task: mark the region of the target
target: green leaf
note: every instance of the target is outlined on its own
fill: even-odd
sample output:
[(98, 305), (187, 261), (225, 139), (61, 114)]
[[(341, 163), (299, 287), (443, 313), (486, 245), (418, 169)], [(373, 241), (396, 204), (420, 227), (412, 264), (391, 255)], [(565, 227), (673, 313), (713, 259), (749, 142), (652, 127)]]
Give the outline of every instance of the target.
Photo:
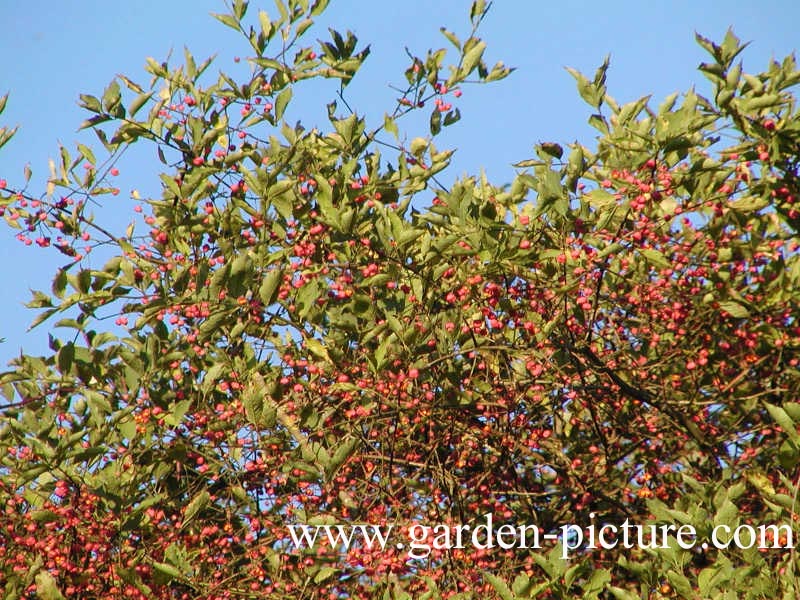
[(436, 108), (431, 112), (430, 123), (430, 129), (431, 135), (437, 135), (441, 131), (442, 125), (442, 113)]
[(735, 529), (738, 523), (738, 509), (734, 503), (727, 499), (726, 499), (714, 518), (714, 526), (723, 525), (728, 526), (731, 530)]
[(70, 372), (75, 355), (75, 346), (71, 341), (62, 346), (58, 352), (57, 361), (59, 369), (64, 375)]
[(415, 137), (410, 143), (409, 149), (412, 155), (419, 156), (427, 149), (429, 145), (429, 141), (424, 138), (420, 137)]
[(265, 306), (270, 306), (277, 298), (279, 290), (279, 286), (283, 278), (283, 274), (282, 270), (278, 268), (274, 268), (265, 275), (259, 288), (259, 297)]
[(426, 231), (422, 229), (403, 229), (397, 239), (397, 245), (401, 248), (405, 248), (426, 233)]
[(234, 0), (232, 8), (234, 16), (239, 20), (243, 19), (246, 13), (249, 4), (247, 0)]
[(314, 338), (305, 338), (304, 344), (311, 354), (317, 358), (329, 363), (332, 362), (331, 358), (327, 350), (320, 341)]
[(180, 424), (191, 405), (192, 401), (191, 399), (185, 399), (175, 404), (164, 418), (164, 422), (169, 426), (174, 427)]
[(567, 68), (567, 70), (573, 77), (576, 81), (579, 93), (586, 103), (595, 108), (599, 108), (602, 103), (602, 95), (597, 85), (591, 82), (580, 72), (572, 68)]
[(181, 581), (184, 577), (179, 569), (169, 564), (161, 562), (153, 562), (153, 568), (160, 573), (168, 578), (168, 581), (172, 580), (176, 580)]
[(310, 9), (309, 14), (312, 16), (318, 16), (322, 14), (326, 9), (328, 5), (330, 0), (315, 0)]
[(589, 580), (583, 587), (584, 598), (591, 600), (595, 600), (598, 596), (606, 587), (611, 580), (611, 575), (609, 571), (605, 569), (597, 569), (593, 571)]
[(519, 595), (525, 595), (529, 590), (531, 582), (529, 577), (525, 574), (519, 574), (514, 580), (512, 584), (511, 588), (514, 594)]
[(737, 302), (733, 301), (725, 301), (720, 303), (720, 309), (727, 313), (734, 318), (746, 318), (749, 316), (749, 312), (746, 307)]
[(208, 491), (203, 490), (193, 498), (185, 508), (182, 523), (182, 527), (184, 527), (193, 520), (195, 516), (209, 506), (210, 502), (210, 495)]
[(91, 149), (84, 145), (85, 144), (77, 144), (78, 149), (81, 154), (93, 167), (96, 163), (96, 159), (94, 154)]
[(67, 281), (67, 272), (66, 268), (62, 268), (58, 270), (53, 282), (51, 289), (54, 295), (58, 298), (63, 298), (66, 287)]
[(83, 108), (91, 112), (100, 113), (103, 111), (101, 103), (99, 99), (93, 96), (89, 95), (81, 94), (79, 97), (79, 105)]
[(36, 592), (36, 596), (42, 600), (64, 600), (64, 597), (58, 587), (55, 579), (47, 570), (41, 570), (35, 575)]
[(788, 415), (794, 423), (800, 423), (800, 402), (787, 401), (782, 403), (781, 407)]
[(239, 22), (233, 15), (223, 14), (218, 14), (212, 13), (211, 15), (222, 23), (231, 28), (237, 31), (240, 31), (240, 26)]
[(620, 588), (613, 586), (609, 586), (608, 590), (613, 596), (617, 600), (640, 600), (640, 597), (637, 595)]
[(0, 147), (4, 146), (15, 134), (18, 128), (9, 129), (3, 126), (0, 130)]
[(243, 252), (236, 257), (231, 265), (230, 275), (230, 279), (242, 277), (245, 272), (252, 262), (252, 260), (248, 253)]
[(678, 594), (679, 594), (684, 598), (688, 600), (693, 600), (697, 597), (692, 588), (691, 584), (686, 576), (673, 570), (667, 572), (667, 578), (670, 583)]
[(395, 119), (386, 114), (384, 118), (384, 128), (387, 133), (391, 133), (395, 138), (398, 138), (399, 132)]
[(120, 104), (121, 98), (121, 91), (118, 83), (115, 79), (109, 85), (104, 92), (102, 99), (102, 104), (105, 111), (109, 113), (114, 113)]
[(786, 101), (780, 94), (775, 93), (771, 94), (766, 94), (749, 98), (744, 98), (739, 101), (739, 109), (744, 112), (757, 112), (765, 109), (769, 109), (773, 112), (777, 112)]
[(517, 600), (517, 597), (508, 586), (505, 581), (493, 574), (487, 572), (484, 573), (484, 577), (492, 586), (502, 600)]
[(460, 72), (461, 76), (465, 77), (469, 75), (479, 63), (487, 45), (484, 41), (471, 38), (466, 42), (464, 47), (471, 46), (469, 50), (464, 54), (461, 65)]
[(276, 120), (280, 120), (284, 116), (285, 110), (291, 99), (293, 94), (292, 87), (287, 87), (278, 95), (275, 102), (274, 111), (275, 116)]
[(33, 329), (48, 319), (60, 309), (55, 308), (51, 308), (43, 311), (38, 314), (33, 320), (28, 328), (28, 332)]
[(452, 44), (459, 50), (461, 50), (461, 43), (457, 36), (453, 33), (449, 31), (444, 27), (441, 27), (440, 30), (447, 40)]
[(314, 578), (314, 583), (318, 584), (323, 582), (330, 578), (339, 571), (337, 568), (331, 567), (322, 567), (317, 573)]
[(306, 444), (302, 447), (302, 458), (310, 463), (318, 464), (325, 470), (329, 469), (330, 463), (330, 456), (323, 446), (317, 442), (313, 442)]
[(128, 113), (129, 117), (133, 117), (150, 99), (153, 95), (153, 92), (147, 92), (139, 95), (131, 102), (128, 108)]
[(747, 196), (732, 202), (729, 206), (736, 211), (746, 213), (755, 212), (764, 208), (769, 205), (768, 201), (758, 196)]
[(560, 160), (563, 155), (563, 148), (560, 144), (556, 143), (548, 142), (544, 142), (538, 145), (544, 153), (553, 157)]
[(219, 310), (211, 314), (199, 327), (199, 338), (201, 341), (205, 341), (210, 338), (217, 337), (220, 335), (219, 328), (230, 316), (230, 312), (226, 310)]
[(508, 76), (508, 75), (514, 71), (514, 69), (506, 66), (502, 61), (498, 61), (492, 68), (488, 74), (483, 79), (484, 83), (488, 83), (501, 80)]
[(360, 441), (355, 438), (351, 438), (338, 446), (331, 457), (326, 469), (329, 479), (339, 468), (353, 453), (360, 443)]
[(314, 178), (317, 183), (316, 199), (320, 209), (322, 220), (327, 224), (339, 228), (341, 227), (341, 218), (340, 211), (333, 205), (333, 189), (325, 177), (320, 174), (316, 174)]
[(457, 122), (461, 119), (460, 109), (456, 108), (447, 112), (443, 122), (443, 126), (447, 127)]
[(778, 406), (765, 402), (765, 405), (771, 417), (775, 421), (794, 444), (800, 446), (800, 433), (797, 432), (797, 425), (787, 413), (784, 409)]
[(471, 6), (470, 11), (470, 19), (473, 24), (477, 24), (479, 21), (485, 14), (488, 9), (487, 5), (485, 0), (474, 0)]
[(663, 253), (654, 249), (647, 248), (640, 250), (641, 254), (651, 263), (660, 268), (665, 269), (670, 267), (671, 265), (670, 261), (663, 255)]

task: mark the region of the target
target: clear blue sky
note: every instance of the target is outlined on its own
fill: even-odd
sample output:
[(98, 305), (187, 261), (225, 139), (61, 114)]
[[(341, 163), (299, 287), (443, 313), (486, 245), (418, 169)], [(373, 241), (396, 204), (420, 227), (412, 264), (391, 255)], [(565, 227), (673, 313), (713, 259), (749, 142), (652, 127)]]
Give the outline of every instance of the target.
[[(608, 90), (620, 102), (653, 93), (654, 100), (696, 84), (702, 93), (705, 87), (696, 67), (706, 57), (694, 41), (694, 31), (719, 41), (729, 26), (751, 45), (744, 53), (745, 70), (761, 71), (771, 57), (782, 58), (797, 48), (800, 4), (793, 0), (608, 2), (496, 0), (480, 34), (488, 42), (487, 61), (501, 60), (518, 69), (508, 79), (488, 87), (467, 89), (460, 102), (463, 120), (448, 130), (440, 145), (458, 148), (453, 175), (478, 172), (482, 166), (495, 184), (509, 182), (515, 173), (510, 164), (531, 156), (534, 143), (547, 141), (591, 143), (592, 134), (586, 123), (587, 113), (564, 66), (571, 66), (590, 74), (609, 52), (612, 58)], [(233, 55), (247, 56), (247, 47), (234, 33), (208, 15), (226, 11), (222, 0), (138, 0), (132, 3), (103, 0), (0, 0), (0, 94), (11, 91), (8, 107), (0, 119), (2, 125), (21, 126), (15, 138), (0, 151), (0, 178), (20, 184), (24, 165), (28, 162), (42, 191), (49, 158), (57, 155), (59, 142), (72, 147), (76, 141), (95, 143), (91, 133), (75, 131), (85, 116), (76, 104), (79, 93), (99, 94), (117, 72), (146, 83), (143, 66), (146, 56), (162, 60), (173, 47), (177, 60), (186, 44), (198, 59), (217, 53), (219, 68), (234, 70)], [(441, 25), (462, 34), (468, 33), (469, 0), (411, 1), (332, 0), (317, 37), (326, 37), (325, 26), (352, 30), (374, 50), (348, 98), (360, 113), (380, 119), (394, 96), (387, 84), (400, 81), (408, 63), (403, 47), (422, 55), (427, 48), (448, 46), (438, 30)], [(0, 226), (0, 273), (3, 278), (0, 319), (0, 364), (18, 354), (22, 346), (31, 354), (46, 351), (47, 326), (25, 333), (35, 313), (23, 307), (33, 289), (48, 290), (54, 270), (65, 261), (56, 251), (21, 247), (10, 229)], [(131, 189), (151, 186), (156, 174), (135, 156), (123, 161), (122, 192), (114, 205), (102, 209), (111, 218), (127, 219), (133, 202), (127, 198)], [(323, 101), (300, 95), (291, 116), (312, 124), (320, 118)], [(276, 13), (271, 0), (251, 1), (253, 17), (259, 8)]]

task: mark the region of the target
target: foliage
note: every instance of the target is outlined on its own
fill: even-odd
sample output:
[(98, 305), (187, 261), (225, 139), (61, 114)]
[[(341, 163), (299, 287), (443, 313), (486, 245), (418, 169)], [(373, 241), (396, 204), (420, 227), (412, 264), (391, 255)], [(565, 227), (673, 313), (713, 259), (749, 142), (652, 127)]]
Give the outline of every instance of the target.
[[(793, 551), (747, 549), (583, 549), (564, 561), (558, 550), (450, 548), (413, 561), (395, 547), (293, 548), (286, 525), (298, 523), (395, 525), (478, 523), (490, 512), (496, 524), (536, 524), (544, 535), (570, 523), (690, 523), (704, 539), (715, 524), (790, 523), (795, 533), (800, 432), (798, 200), (797, 158), (800, 124), (792, 92), (800, 77), (792, 57), (759, 74), (745, 74), (737, 58), (743, 47), (731, 32), (720, 45), (697, 37), (712, 58), (699, 68), (713, 85), (713, 99), (690, 91), (653, 107), (647, 97), (620, 107), (606, 91), (607, 62), (590, 78), (572, 71), (600, 137), (591, 146), (542, 143), (505, 187), (472, 177), (441, 184), (453, 151), (435, 147), (436, 135), (459, 119), (458, 98), (468, 84), (502, 79), (511, 71), (501, 63), (488, 68), (477, 30), (486, 8), (480, 0), (471, 7), (472, 31), (465, 41), (443, 29), (456, 58), (441, 49), (411, 60), (397, 104), (379, 121), (349, 110), (343, 94), (369, 53), (351, 33), (330, 32), (330, 41), (307, 42), (326, 1), (278, 1), (279, 15), (246, 15), (248, 3), (238, 0), (218, 19), (249, 42), (251, 77), (213, 76), (186, 51), (183, 65), (148, 62), (149, 86), (120, 76), (99, 96), (80, 97), (99, 146), (62, 149), (44, 194), (1, 181), (0, 212), (23, 244), (54, 248), (70, 261), (55, 273), (51, 291), (35, 293), (30, 305), (54, 329), (49, 356), (20, 356), (0, 378), (5, 399), (0, 408), (0, 575), (6, 598), (618, 598), (797, 598), (798, 559)], [(162, 163), (162, 197), (143, 199), (128, 230), (114, 231), (92, 217), (92, 204), (116, 197), (115, 177), (130, 145), (149, 147)], [(333, 79), (328, 125), (311, 129), (287, 124), (283, 116), (308, 79)], [(417, 137), (401, 128), (405, 114), (427, 110), (430, 130)], [(87, 256), (107, 256), (103, 268), (90, 268)]]

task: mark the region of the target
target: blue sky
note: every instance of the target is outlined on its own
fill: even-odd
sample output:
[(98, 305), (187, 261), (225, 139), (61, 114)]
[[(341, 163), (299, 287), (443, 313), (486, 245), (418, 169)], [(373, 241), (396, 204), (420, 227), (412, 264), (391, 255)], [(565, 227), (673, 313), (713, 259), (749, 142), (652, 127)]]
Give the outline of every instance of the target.
[[(591, 75), (607, 54), (611, 54), (609, 93), (622, 103), (651, 93), (655, 103), (670, 93), (696, 85), (701, 94), (707, 89), (695, 67), (707, 57), (694, 41), (694, 31), (719, 41), (730, 26), (741, 39), (753, 42), (743, 55), (745, 71), (763, 71), (771, 57), (781, 59), (797, 47), (800, 4), (790, 0), (740, 1), (605, 2), (496, 0), (479, 34), (487, 41), (487, 63), (501, 60), (517, 69), (508, 79), (490, 86), (467, 88), (459, 102), (463, 121), (448, 129), (437, 146), (458, 148), (450, 178), (484, 169), (495, 184), (509, 183), (515, 173), (510, 163), (531, 157), (533, 144), (544, 141), (592, 143), (593, 135), (586, 122), (589, 113), (577, 94), (567, 65)], [(92, 133), (76, 131), (85, 116), (76, 104), (79, 93), (99, 94), (118, 72), (145, 84), (149, 79), (142, 68), (147, 55), (162, 61), (173, 48), (176, 62), (186, 44), (198, 60), (217, 53), (216, 69), (236, 71), (233, 56), (247, 57), (247, 45), (208, 13), (226, 11), (222, 0), (188, 0), (117, 2), (94, 0), (31, 0), (24, 2), (0, 0), (0, 93), (12, 93), (0, 124), (21, 127), (15, 138), (0, 151), (0, 176), (13, 184), (22, 182), (23, 167), (29, 163), (34, 174), (31, 190), (43, 188), (49, 158), (57, 155), (59, 142), (71, 148), (78, 141), (96, 146)], [(469, 30), (469, 0), (423, 1), (332, 0), (315, 37), (326, 38), (326, 27), (352, 31), (373, 48), (364, 70), (348, 91), (348, 101), (359, 112), (379, 123), (395, 96), (388, 84), (400, 82), (408, 62), (404, 47), (421, 56), (428, 49), (448, 46), (438, 29), (442, 25), (465, 37)], [(0, 326), (0, 363), (4, 364), (24, 348), (27, 353), (46, 352), (47, 325), (25, 333), (35, 313), (23, 307), (33, 289), (49, 290), (52, 276), (64, 257), (51, 249), (23, 248), (10, 229), (0, 227), (0, 273), (3, 277)], [(115, 204), (101, 207), (103, 217), (121, 223), (128, 221), (133, 202), (129, 197), (130, 189), (149, 189), (157, 175), (147, 158), (134, 155), (120, 162), (122, 191)], [(324, 104), (332, 97), (298, 93), (290, 116), (310, 125), (321, 124)], [(250, 1), (253, 17), (259, 8), (276, 13), (272, 0)], [(425, 132), (411, 129), (408, 137)]]

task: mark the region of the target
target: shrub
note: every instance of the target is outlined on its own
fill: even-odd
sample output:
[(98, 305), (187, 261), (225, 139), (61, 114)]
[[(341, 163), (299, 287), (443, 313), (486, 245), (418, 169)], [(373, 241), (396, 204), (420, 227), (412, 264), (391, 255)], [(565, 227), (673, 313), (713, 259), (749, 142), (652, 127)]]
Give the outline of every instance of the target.
[[(20, 356), (2, 376), (0, 568), (7, 598), (277, 598), (795, 598), (797, 561), (793, 550), (702, 546), (716, 527), (760, 526), (792, 542), (800, 455), (798, 349), (798, 119), (792, 89), (800, 78), (793, 58), (747, 75), (736, 60), (743, 47), (731, 32), (720, 45), (699, 37), (711, 60), (699, 68), (715, 87), (713, 99), (690, 91), (653, 107), (646, 98), (620, 107), (606, 91), (607, 62), (590, 78), (572, 71), (600, 137), (589, 146), (540, 143), (509, 186), (470, 176), (442, 184), (453, 151), (434, 145), (439, 132), (459, 120), (458, 97), (466, 84), (502, 79), (511, 71), (501, 63), (489, 68), (477, 30), (486, 6), (475, 1), (467, 40), (446, 32), (456, 56), (439, 49), (411, 60), (398, 103), (376, 122), (340, 101), (369, 51), (351, 34), (330, 33), (330, 41), (309, 42), (308, 31), (327, 2), (280, 1), (280, 16), (248, 19), (246, 2), (239, 0), (218, 20), (243, 34), (255, 69), (250, 79), (214, 78), (188, 52), (181, 66), (148, 62), (149, 87), (120, 76), (99, 96), (80, 97), (99, 146), (65, 149), (42, 195), (3, 181), (0, 210), (23, 243), (52, 247), (70, 261), (55, 273), (51, 291), (34, 293), (35, 322), (60, 328), (47, 356)], [(163, 197), (140, 200), (138, 222), (122, 232), (92, 218), (91, 206), (117, 194), (113, 181), (131, 145), (150, 147), (162, 162)], [(419, 525), (485, 525), (490, 514), (493, 526), (535, 524), (543, 540), (541, 549), (467, 543), (424, 553)], [(658, 548), (580, 546), (565, 526), (622, 526), (693, 526), (697, 543), (684, 549), (674, 529)], [(358, 537), (347, 547), (319, 538), (313, 547), (293, 544), (291, 524), (394, 526), (391, 543), (381, 549)], [(284, 122), (285, 110), (309, 79), (332, 79), (329, 124), (313, 130)], [(407, 141), (405, 114), (429, 112), (429, 133)], [(86, 248), (108, 257), (101, 269), (87, 267)], [(424, 543), (445, 545), (445, 529), (437, 529)], [(418, 556), (409, 558), (408, 540), (419, 542)]]

